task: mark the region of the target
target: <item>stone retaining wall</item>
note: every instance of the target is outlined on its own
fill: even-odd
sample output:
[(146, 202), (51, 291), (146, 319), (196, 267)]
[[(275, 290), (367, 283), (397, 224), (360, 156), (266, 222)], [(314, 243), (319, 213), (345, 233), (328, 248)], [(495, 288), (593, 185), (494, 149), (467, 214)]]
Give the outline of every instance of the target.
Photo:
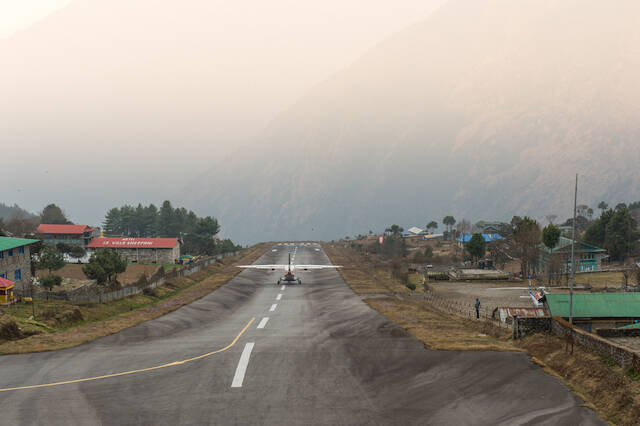
[(595, 351), (603, 355), (608, 356), (623, 368), (633, 367), (637, 375), (640, 374), (640, 353), (614, 343), (594, 334), (585, 331), (571, 324), (562, 318), (558, 317), (553, 317), (551, 324), (551, 328), (553, 333), (561, 337), (570, 337), (575, 342), (585, 347)]
[(640, 328), (623, 329), (623, 328), (605, 328), (601, 329), (597, 329), (596, 332), (598, 336), (606, 338), (631, 337), (640, 337)]
[(513, 338), (516, 339), (523, 337), (528, 334), (539, 332), (547, 332), (551, 331), (551, 318), (547, 317), (521, 317), (515, 316), (513, 319)]

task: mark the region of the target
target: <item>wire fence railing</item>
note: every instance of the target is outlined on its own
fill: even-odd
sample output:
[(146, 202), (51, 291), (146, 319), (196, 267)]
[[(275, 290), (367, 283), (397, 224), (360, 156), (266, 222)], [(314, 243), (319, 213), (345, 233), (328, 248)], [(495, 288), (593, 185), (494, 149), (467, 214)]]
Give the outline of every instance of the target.
[(423, 301), (431, 306), (443, 312), (455, 315), (462, 318), (480, 320), (488, 322), (498, 327), (509, 329), (512, 327), (511, 323), (503, 322), (498, 318), (493, 317), (497, 307), (481, 303), (479, 309), (476, 309), (475, 302), (468, 301), (452, 298), (437, 294), (432, 291), (428, 291), (424, 293)]

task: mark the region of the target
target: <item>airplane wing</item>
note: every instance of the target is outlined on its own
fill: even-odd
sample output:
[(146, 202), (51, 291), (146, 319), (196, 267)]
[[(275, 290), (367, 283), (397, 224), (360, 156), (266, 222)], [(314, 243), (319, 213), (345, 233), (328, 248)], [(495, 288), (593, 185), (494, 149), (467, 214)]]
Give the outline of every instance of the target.
[(241, 268), (250, 269), (274, 270), (288, 270), (288, 265), (284, 264), (263, 264), (261, 265), (238, 265), (237, 267)]
[[(256, 269), (278, 271), (289, 271), (289, 265), (285, 264), (274, 264), (270, 265), (266, 264), (267, 265), (242, 265), (236, 266), (240, 268), (252, 269)], [(291, 265), (291, 270), (314, 270), (334, 268), (339, 268), (342, 266), (334, 265)]]
[(312, 270), (337, 268), (341, 268), (341, 266), (337, 265), (292, 265), (292, 269), (297, 270)]

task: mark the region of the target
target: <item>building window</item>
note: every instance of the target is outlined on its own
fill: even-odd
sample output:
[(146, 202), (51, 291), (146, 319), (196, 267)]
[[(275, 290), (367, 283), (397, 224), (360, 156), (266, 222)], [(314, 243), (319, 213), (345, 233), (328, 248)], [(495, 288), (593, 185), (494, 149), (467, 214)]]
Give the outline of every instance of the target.
[(13, 249), (9, 249), (8, 252), (8, 256), (11, 257), (13, 256)]
[(21, 276), (21, 271), (22, 270), (19, 269), (15, 270), (15, 281), (18, 281), (22, 279)]
[(19, 247), (19, 254), (23, 254), (25, 253), (24, 246), (20, 246), (22, 247)]
[(4, 251), (0, 251), (0, 259), (3, 259), (4, 257)]

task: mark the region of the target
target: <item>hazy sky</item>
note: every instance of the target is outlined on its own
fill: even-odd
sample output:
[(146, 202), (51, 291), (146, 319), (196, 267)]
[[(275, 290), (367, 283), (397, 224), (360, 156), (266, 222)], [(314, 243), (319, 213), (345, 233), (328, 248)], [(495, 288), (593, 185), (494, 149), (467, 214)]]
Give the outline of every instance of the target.
[(52, 12), (68, 4), (72, 0), (0, 0), (0, 38), (8, 37), (18, 30), (24, 29), (29, 27)]
[[(443, 0), (332, 0), (314, 1), (282, 0), (240, 0), (232, 2), (217, 0), (64, 0), (0, 1), (0, 93), (0, 144), (11, 146), (12, 156), (22, 160), (3, 164), (3, 182), (0, 201), (19, 204), (34, 212), (50, 202), (60, 203), (75, 221), (96, 224), (108, 207), (127, 202), (157, 202), (175, 195), (187, 182), (259, 135), (265, 126), (315, 86), (346, 67), (387, 36), (427, 17)], [(31, 171), (25, 175), (25, 164)]]

